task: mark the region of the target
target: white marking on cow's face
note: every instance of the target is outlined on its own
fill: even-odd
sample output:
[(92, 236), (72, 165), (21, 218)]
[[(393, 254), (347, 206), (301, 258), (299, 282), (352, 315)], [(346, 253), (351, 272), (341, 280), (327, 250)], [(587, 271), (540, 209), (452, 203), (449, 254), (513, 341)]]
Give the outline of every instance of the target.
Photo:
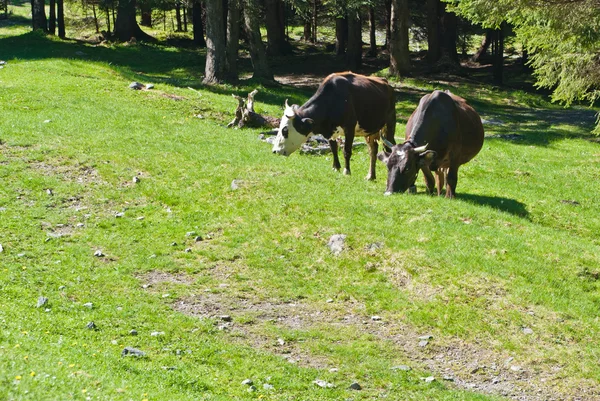
[(396, 152), (400, 159), (401, 160), (405, 159), (406, 157), (406, 152), (402, 150), (399, 150)]
[(293, 111), (286, 109), (280, 123), (280, 126), (272, 148), (273, 153), (282, 154), (280, 155), (288, 156), (301, 147), (301, 145), (307, 141), (308, 136), (302, 135), (294, 128), (293, 121), (294, 117), (290, 118), (289, 115), (293, 115)]

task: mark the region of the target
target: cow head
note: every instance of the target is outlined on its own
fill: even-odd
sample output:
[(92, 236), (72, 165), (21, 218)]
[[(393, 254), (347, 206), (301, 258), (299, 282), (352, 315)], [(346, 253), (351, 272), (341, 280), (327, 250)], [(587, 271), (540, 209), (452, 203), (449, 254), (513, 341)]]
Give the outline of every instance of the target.
[(409, 142), (398, 145), (394, 145), (388, 142), (384, 138), (384, 143), (391, 148), (391, 152), (379, 152), (378, 159), (385, 163), (388, 169), (387, 185), (385, 194), (388, 195), (397, 192), (403, 193), (415, 183), (419, 169), (423, 167), (428, 167), (436, 155), (436, 151), (426, 150), (428, 145), (414, 148)]
[(294, 105), (290, 107), (286, 98), (285, 105), (285, 110), (281, 120), (277, 135), (274, 142), (272, 151), (275, 153), (288, 156), (299, 148), (302, 144), (306, 142), (310, 133), (312, 132), (313, 120), (309, 118), (302, 118), (297, 115), (298, 106)]

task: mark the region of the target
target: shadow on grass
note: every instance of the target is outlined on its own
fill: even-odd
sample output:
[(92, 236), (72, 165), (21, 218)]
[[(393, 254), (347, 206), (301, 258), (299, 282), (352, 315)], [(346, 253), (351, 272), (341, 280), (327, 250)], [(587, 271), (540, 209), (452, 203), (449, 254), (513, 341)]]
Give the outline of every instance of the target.
[(17, 26), (31, 26), (31, 19), (19, 15), (9, 14), (9, 18), (4, 18), (4, 13), (0, 11), (0, 28), (5, 28)]
[(497, 210), (515, 215), (520, 217), (527, 218), (529, 214), (524, 204), (513, 199), (501, 197), (479, 195), (459, 193), (456, 198), (458, 200), (467, 202), (473, 204), (490, 207)]

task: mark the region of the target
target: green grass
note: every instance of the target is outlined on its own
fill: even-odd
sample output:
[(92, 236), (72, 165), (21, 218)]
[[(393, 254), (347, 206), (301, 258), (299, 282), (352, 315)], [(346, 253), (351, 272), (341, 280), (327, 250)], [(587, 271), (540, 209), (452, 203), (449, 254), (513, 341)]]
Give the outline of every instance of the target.
[[(236, 103), (229, 94), (245, 94), (258, 84), (249, 80), (237, 86), (201, 87), (202, 53), (157, 45), (95, 47), (16, 32), (0, 25), (1, 58), (9, 62), (0, 73), (0, 245), (0, 398), (10, 400), (104, 399), (109, 400), (229, 400), (233, 399), (320, 400), (332, 399), (481, 400), (502, 399), (442, 381), (443, 373), (420, 361), (452, 349), (466, 355), (455, 375), (468, 381), (471, 363), (500, 364), (508, 358), (531, 374), (531, 385), (571, 396), (580, 396), (586, 387), (598, 388), (599, 237), (598, 178), (600, 169), (598, 144), (592, 141), (593, 113), (557, 108), (538, 95), (490, 88), (468, 80), (448, 88), (465, 97), (486, 119), (501, 120), (503, 125), (485, 125), (488, 138), (480, 155), (460, 170), (457, 200), (426, 196), (420, 179), (417, 195), (384, 197), (385, 171), (379, 164), (377, 182), (364, 182), (369, 158), (364, 148), (354, 153), (352, 177), (331, 172), (329, 156), (274, 157), (268, 145), (257, 140), (258, 130), (227, 130)], [(445, 83), (415, 79), (402, 82), (398, 99), (398, 139), (420, 96)], [(260, 87), (256, 111), (277, 117), (286, 98), (301, 104), (311, 93), (280, 87)], [(348, 249), (335, 258), (326, 246), (330, 235), (346, 233)], [(148, 356), (138, 359), (120, 357), (123, 346), (141, 348)], [(157, 84), (154, 90), (138, 92), (127, 89), (132, 80)], [(230, 330), (218, 330), (220, 313), (234, 317)], [(168, 273), (167, 279), (142, 288), (156, 272)], [(414, 345), (422, 334), (434, 335), (424, 350)], [(312, 383), (318, 378), (337, 385), (325, 390)], [(258, 390), (251, 393), (240, 382), (252, 378)], [(39, 296), (49, 297), (48, 307), (35, 308)], [(346, 389), (355, 379), (365, 388), (361, 392)], [(200, 317), (180, 312), (194, 303)], [(401, 363), (413, 367), (407, 372), (389, 369)], [(291, 353), (282, 353), (276, 339), (282, 338)], [(431, 375), (438, 379), (429, 385), (420, 378)], [(241, 180), (239, 190), (231, 190), (232, 180)], [(368, 250), (372, 243), (383, 243), (381, 250)], [(370, 321), (372, 315), (381, 315), (383, 324)], [(283, 358), (289, 355), (301, 361), (294, 364)], [(99, 329), (85, 329), (91, 320)], [(484, 369), (490, 380), (496, 373)]]

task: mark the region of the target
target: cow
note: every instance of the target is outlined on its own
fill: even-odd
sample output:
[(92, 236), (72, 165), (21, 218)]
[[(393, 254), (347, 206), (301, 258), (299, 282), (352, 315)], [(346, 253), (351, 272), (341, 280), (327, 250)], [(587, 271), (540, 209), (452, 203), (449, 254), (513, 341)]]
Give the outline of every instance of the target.
[[(377, 157), (387, 165), (388, 173), (386, 195), (398, 192), (403, 192), (414, 186), (419, 169), (423, 171), (428, 193), (433, 194), (437, 182), (437, 194), (441, 196), (444, 183), (446, 187), (446, 198), (455, 198), (458, 168), (476, 156), (483, 146), (484, 134), (483, 126), (479, 116), (472, 107), (468, 105), (464, 99), (451, 93), (437, 90), (422, 97), (417, 108), (410, 117), (406, 127), (405, 142), (397, 145), (387, 144), (391, 148), (391, 152), (380, 152)], [(436, 182), (434, 182), (432, 171), (436, 172)]]
[[(288, 156), (298, 149), (313, 134), (320, 134), (328, 140), (333, 156), (333, 169), (340, 171), (341, 166), (338, 156), (338, 146), (336, 138), (343, 133), (345, 140), (344, 144), (345, 174), (350, 175), (350, 160), (355, 135), (364, 136), (369, 148), (370, 166), (366, 179), (373, 181), (376, 177), (376, 163), (378, 151), (377, 139), (381, 136), (389, 143), (396, 143), (394, 138), (396, 119), (394, 90), (385, 79), (361, 75), (350, 72), (333, 73), (326, 77), (314, 95), (300, 107), (296, 105), (289, 106), (286, 98), (284, 112), (273, 147), (273, 153)], [(385, 134), (379, 135), (384, 127)]]

